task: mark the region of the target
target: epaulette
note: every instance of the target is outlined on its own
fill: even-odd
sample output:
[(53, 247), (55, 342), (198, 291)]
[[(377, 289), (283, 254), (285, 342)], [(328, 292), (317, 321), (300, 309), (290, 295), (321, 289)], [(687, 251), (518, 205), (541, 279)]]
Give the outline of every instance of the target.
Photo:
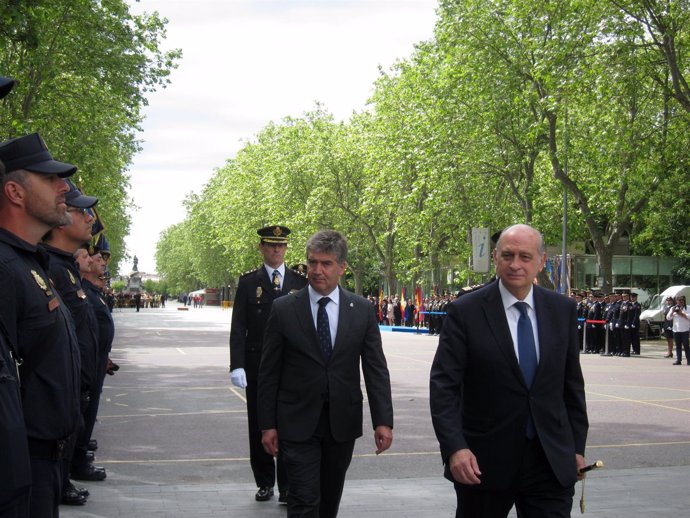
[(488, 284), (489, 283), (485, 283), (483, 284), (479, 284), (471, 286), (467, 286), (460, 289), (455, 297), (458, 298), (463, 295), (465, 295), (478, 290), (482, 288)]
[(241, 278), (254, 273), (258, 271), (261, 267), (258, 267), (251, 270), (241, 274), (240, 277)]
[(298, 264), (291, 267), (291, 271), (300, 276), (305, 278), (307, 277), (306, 266), (307, 265), (302, 264)]

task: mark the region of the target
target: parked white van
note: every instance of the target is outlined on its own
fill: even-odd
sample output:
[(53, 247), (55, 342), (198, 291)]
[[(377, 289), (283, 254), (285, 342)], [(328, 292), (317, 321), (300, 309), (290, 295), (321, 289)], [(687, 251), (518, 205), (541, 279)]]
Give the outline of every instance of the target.
[(648, 308), (641, 313), (640, 318), (641, 325), (640, 330), (641, 334), (646, 337), (659, 336), (662, 322), (666, 319), (663, 310), (664, 303), (667, 297), (675, 297), (681, 295), (685, 296), (686, 300), (690, 300), (690, 286), (681, 285), (673, 286), (666, 289), (660, 294), (654, 295)]

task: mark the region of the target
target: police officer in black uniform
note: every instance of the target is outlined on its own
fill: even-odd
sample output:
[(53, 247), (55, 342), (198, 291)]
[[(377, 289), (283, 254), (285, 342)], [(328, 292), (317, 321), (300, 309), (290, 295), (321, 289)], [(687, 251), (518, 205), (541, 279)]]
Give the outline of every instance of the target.
[[(2, 440), (0, 447), (0, 516), (11, 518), (23, 518), (28, 516), (29, 494), (31, 483), (30, 466), (25, 425), (22, 410), (17, 362), (19, 358), (15, 344), (11, 341), (9, 333), (4, 324), (4, 320), (0, 319), (0, 436)], [(0, 76), (0, 99), (6, 96), (11, 90), (15, 83), (13, 79)], [(0, 184), (4, 186), (5, 167), (0, 161)], [(0, 244), (0, 258), (4, 263), (6, 251), (4, 245)], [(0, 274), (4, 275), (5, 267), (0, 265)], [(5, 300), (2, 304), (10, 304), (10, 300)], [(2, 243), (2, 236), (0, 232), (0, 243)], [(4, 226), (0, 220), (0, 227)]]
[(64, 202), (68, 187), (63, 179), (76, 172), (76, 167), (53, 160), (39, 134), (33, 134), (0, 143), (0, 159), (5, 167), (0, 198), (0, 284), (3, 289), (4, 303), (0, 305), (0, 319), (8, 331), (10, 342), (16, 347), (20, 363), (21, 395), (30, 459), (32, 483), (29, 506), (32, 517), (57, 517), (62, 489), (61, 461), (67, 438), (77, 429), (80, 421), (80, 354), (69, 311), (49, 280), (48, 257), (44, 250), (37, 246), (42, 236), (52, 228), (70, 223), (71, 217)]
[[(261, 359), (264, 331), (273, 300), (278, 297), (300, 289), (306, 286), (307, 280), (305, 276), (286, 267), (284, 260), (290, 230), (284, 226), (275, 225), (262, 228), (257, 231), (260, 238), (259, 249), (264, 259), (264, 265), (241, 276), (239, 280), (233, 307), (230, 340), (230, 371), (233, 384), (241, 388), (246, 388), (246, 395), (250, 452), (250, 462), (258, 489), (255, 497), (257, 501), (267, 501), (275, 494), (273, 488), (276, 478), (276, 468), (273, 457), (266, 453), (261, 443), (261, 432), (257, 423), (257, 388), (259, 364)], [(277, 478), (280, 503), (287, 503), (288, 483), (282, 463), (278, 457), (277, 468)]]
[(585, 299), (585, 295), (582, 293), (576, 293), (575, 296), (577, 312), (578, 324), (578, 339), (580, 346), (580, 351), (584, 350), (584, 340), (583, 342), (584, 332), (585, 320), (587, 316), (587, 303)]
[(597, 353), (601, 351), (603, 345), (602, 342), (602, 332), (603, 328), (602, 324), (596, 323), (594, 322), (602, 320), (603, 314), (602, 304), (603, 294), (597, 291), (594, 295), (594, 300), (590, 305), (588, 309), (587, 319), (592, 322), (587, 322), (587, 346), (585, 352), (588, 353)]
[(640, 323), (641, 305), (638, 301), (638, 293), (633, 292), (629, 295), (631, 296), (632, 308), (629, 319), (632, 354), (636, 355), (640, 355), (641, 350), (640, 347)]
[(118, 370), (119, 366), (108, 362), (115, 331), (112, 315), (103, 291), (106, 285), (107, 273), (106, 275), (107, 261), (110, 255), (109, 245), (104, 235), (100, 234), (95, 244), (86, 246), (91, 260), (87, 267), (81, 268), (82, 284), (86, 292), (88, 300), (95, 314), (98, 331), (97, 364), (97, 370), (94, 384), (91, 391), (89, 405), (85, 414), (86, 427), (82, 443), (88, 450), (97, 449), (97, 443), (92, 437), (94, 427), (99, 407), (100, 399), (105, 376), (108, 369)]
[(618, 320), (616, 325), (616, 329), (618, 333), (618, 343), (619, 349), (616, 354), (617, 356), (628, 357), (630, 356), (631, 341), (630, 334), (630, 318), (633, 307), (630, 298), (630, 294), (627, 290), (622, 292), (622, 299), (620, 303), (620, 308)]
[[(95, 381), (96, 373), (97, 328), (95, 316), (81, 283), (81, 276), (75, 260), (75, 254), (84, 241), (91, 239), (91, 230), (94, 218), (88, 210), (98, 202), (97, 198), (82, 195), (71, 181), (67, 180), (70, 189), (64, 196), (72, 221), (67, 225), (63, 225), (49, 231), (44, 238), (42, 245), (50, 257), (50, 270), (51, 282), (70, 311), (79, 345), (81, 361), (81, 409), (83, 418), (89, 403), (91, 389)], [(86, 503), (87, 490), (78, 490), (69, 480), (70, 468), (73, 477), (82, 480), (103, 480), (105, 476), (105, 469), (95, 469), (87, 457), (86, 447), (79, 439), (83, 434), (83, 426), (81, 431), (74, 434), (68, 442), (63, 463), (63, 481), (62, 504), (79, 505)]]

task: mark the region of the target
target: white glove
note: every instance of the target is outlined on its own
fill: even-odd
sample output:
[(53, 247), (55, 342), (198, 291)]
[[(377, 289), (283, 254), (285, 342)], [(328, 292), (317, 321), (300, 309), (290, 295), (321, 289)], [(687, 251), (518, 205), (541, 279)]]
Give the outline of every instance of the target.
[(231, 380), (234, 385), (240, 388), (246, 388), (247, 384), (247, 380), (245, 370), (242, 368), (238, 368), (231, 371)]

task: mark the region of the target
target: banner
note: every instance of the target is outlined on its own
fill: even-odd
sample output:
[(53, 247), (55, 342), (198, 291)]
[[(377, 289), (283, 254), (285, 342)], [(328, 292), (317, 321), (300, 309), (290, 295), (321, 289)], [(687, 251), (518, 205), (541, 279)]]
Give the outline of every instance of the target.
[(488, 228), (476, 228), (472, 228), (472, 248), (473, 252), (472, 269), (475, 273), (489, 273), (490, 259), (489, 230)]

